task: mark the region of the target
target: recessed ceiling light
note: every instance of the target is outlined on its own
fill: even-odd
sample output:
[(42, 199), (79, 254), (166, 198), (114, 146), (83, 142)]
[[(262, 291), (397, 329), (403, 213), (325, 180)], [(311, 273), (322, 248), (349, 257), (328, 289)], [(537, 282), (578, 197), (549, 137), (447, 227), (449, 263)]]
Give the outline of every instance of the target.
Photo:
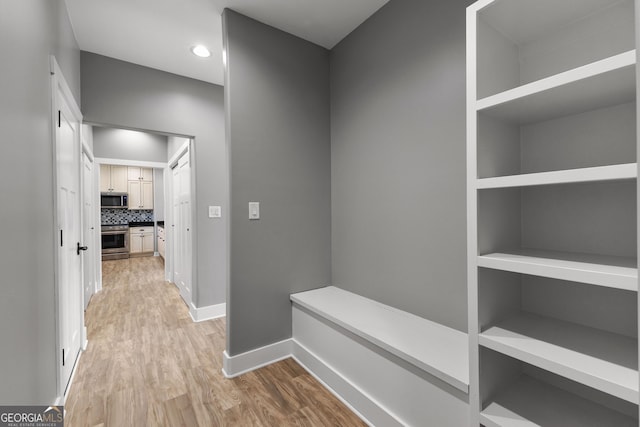
[(197, 56), (199, 57), (206, 58), (211, 56), (211, 53), (207, 47), (203, 45), (196, 45), (191, 48), (192, 53)]

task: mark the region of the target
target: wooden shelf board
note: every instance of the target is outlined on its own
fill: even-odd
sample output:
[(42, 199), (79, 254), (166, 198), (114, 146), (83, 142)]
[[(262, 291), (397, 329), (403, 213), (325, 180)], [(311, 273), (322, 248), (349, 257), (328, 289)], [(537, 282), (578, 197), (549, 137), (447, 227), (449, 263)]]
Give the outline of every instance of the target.
[(529, 427), (544, 426), (587, 427), (616, 426), (625, 427), (637, 426), (638, 420), (578, 396), (525, 375), (523, 375), (515, 384), (500, 393), (481, 413), (481, 422), (486, 427)]
[(392, 307), (332, 286), (294, 294), (290, 297), (292, 302), (332, 322), (459, 389), (468, 394), (469, 380), (468, 335), (459, 331)]
[(478, 256), (478, 266), (524, 274), (546, 277), (632, 291), (638, 291), (638, 283), (637, 262), (635, 258), (618, 257), (549, 251), (529, 250), (522, 250), (506, 253), (494, 253)]
[(476, 111), (495, 117), (519, 123), (532, 123), (633, 101), (635, 97), (635, 73), (636, 51), (633, 50), (580, 67), (478, 100), (476, 104)]
[(555, 171), (525, 174), (506, 176), (478, 179), (477, 184), (478, 189), (504, 188), (561, 184), (631, 179), (637, 178), (637, 163), (630, 163), (628, 164), (623, 164)]
[(627, 337), (571, 323), (526, 313), (522, 313), (486, 330), (479, 335), (479, 342), (483, 346), (556, 374), (638, 405), (639, 376), (638, 371), (638, 340)]

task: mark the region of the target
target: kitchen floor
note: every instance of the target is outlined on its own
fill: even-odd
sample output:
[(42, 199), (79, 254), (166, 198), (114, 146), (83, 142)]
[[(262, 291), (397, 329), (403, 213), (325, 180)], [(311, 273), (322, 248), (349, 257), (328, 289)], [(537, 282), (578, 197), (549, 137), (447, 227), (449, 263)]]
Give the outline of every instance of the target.
[(65, 426), (208, 426), (364, 426), (366, 425), (291, 358), (230, 380), (222, 375), (222, 353), (225, 347), (225, 318), (195, 323), (191, 320), (187, 308), (174, 285), (164, 281), (164, 264), (160, 257), (144, 257), (103, 262), (103, 290), (93, 297), (86, 312), (89, 345), (81, 357), (66, 404)]

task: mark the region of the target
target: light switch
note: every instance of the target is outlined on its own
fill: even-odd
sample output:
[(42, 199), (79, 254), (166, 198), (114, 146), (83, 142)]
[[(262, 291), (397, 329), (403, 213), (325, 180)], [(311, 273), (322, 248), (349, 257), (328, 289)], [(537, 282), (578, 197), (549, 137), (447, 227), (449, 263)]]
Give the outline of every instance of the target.
[(212, 218), (221, 218), (222, 214), (221, 213), (221, 206), (209, 206), (209, 217)]
[(252, 220), (256, 220), (260, 219), (260, 211), (259, 202), (249, 202), (249, 219)]

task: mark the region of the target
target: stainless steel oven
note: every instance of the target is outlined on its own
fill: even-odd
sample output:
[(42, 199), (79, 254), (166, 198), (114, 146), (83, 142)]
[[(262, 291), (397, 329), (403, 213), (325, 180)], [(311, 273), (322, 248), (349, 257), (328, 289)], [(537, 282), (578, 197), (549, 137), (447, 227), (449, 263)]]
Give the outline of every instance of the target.
[(101, 228), (102, 252), (102, 260), (109, 260), (129, 258), (129, 226), (128, 225), (103, 225)]

